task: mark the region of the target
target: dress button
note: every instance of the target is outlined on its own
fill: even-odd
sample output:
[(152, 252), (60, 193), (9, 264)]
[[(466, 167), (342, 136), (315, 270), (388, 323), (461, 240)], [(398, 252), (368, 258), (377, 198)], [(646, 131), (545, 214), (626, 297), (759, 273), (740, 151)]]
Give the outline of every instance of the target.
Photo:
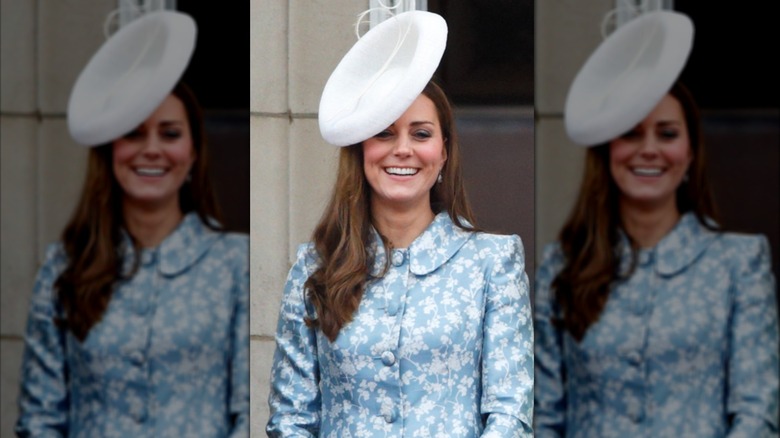
[(395, 267), (401, 266), (404, 262), (405, 255), (403, 250), (393, 250), (392, 258), (392, 262)]
[(635, 352), (632, 352), (628, 353), (626, 357), (630, 365), (637, 366), (641, 364), (642, 360), (640, 353), (633, 351)]
[(387, 366), (391, 366), (395, 363), (396, 359), (396, 358), (393, 352), (389, 351), (385, 351), (381, 356), (382, 363)]
[(391, 302), (387, 307), (387, 314), (390, 316), (396, 316), (398, 313), (400, 307), (399, 303), (395, 302)]
[(130, 352), (129, 358), (132, 364), (139, 366), (143, 364), (145, 359), (144, 354), (140, 351), (135, 351), (131, 353)]
[(147, 410), (145, 407), (141, 407), (140, 409), (136, 411), (131, 413), (132, 418), (137, 422), (139, 423), (144, 422), (147, 418)]
[(629, 412), (629, 417), (634, 423), (638, 423), (642, 421), (644, 417), (644, 412), (642, 408), (641, 407), (636, 410), (631, 410), (633, 411)]
[(384, 420), (388, 423), (392, 423), (396, 420), (397, 416), (394, 410), (391, 412), (390, 412), (383, 414), (383, 416)]

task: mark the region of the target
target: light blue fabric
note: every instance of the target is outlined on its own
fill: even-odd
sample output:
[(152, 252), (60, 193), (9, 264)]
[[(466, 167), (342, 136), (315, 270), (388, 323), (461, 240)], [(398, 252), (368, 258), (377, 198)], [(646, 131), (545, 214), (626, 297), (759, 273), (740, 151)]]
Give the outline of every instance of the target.
[[(771, 271), (768, 243), (763, 236), (710, 232), (691, 213), (684, 215), (673, 230), (653, 248), (640, 250), (636, 269), (629, 279), (612, 290), (600, 319), (589, 328), (581, 343), (550, 323), (551, 316), (562, 316), (549, 286), (563, 265), (563, 257), (558, 244), (548, 245), (537, 274), (535, 315), (536, 345), (536, 396), (535, 429), (539, 437), (778, 437), (778, 326), (775, 283)], [(629, 266), (630, 250), (626, 244), (622, 259), (624, 272)]]
[(301, 246), (286, 285), (279, 316), (269, 402), (271, 414), (266, 430), (271, 437), (313, 436), (330, 437), (530, 437), (533, 402), (533, 336), (528, 283), (520, 237), (466, 232), (456, 227), (444, 212), (406, 249), (393, 249), (389, 272), (377, 279), (385, 262), (384, 247), (375, 231), (371, 252), (376, 255), (372, 276), (352, 322), (344, 327), (333, 344), (320, 331), (307, 327), (303, 318), (315, 315), (303, 285), (319, 264), (312, 244)]
[[(248, 386), (248, 239), (246, 235), (213, 232), (192, 212), (156, 249), (142, 249), (139, 270), (129, 280), (119, 283), (100, 322), (93, 326), (84, 342), (79, 342), (70, 332), (55, 325), (53, 318), (63, 314), (52, 285), (66, 265), (66, 257), (61, 244), (50, 245), (36, 281), (28, 322), (23, 363), (19, 418), (15, 430), (20, 436), (117, 437), (203, 437), (248, 436), (249, 391)], [(129, 246), (125, 255), (125, 268), (128, 273), (133, 248)]]

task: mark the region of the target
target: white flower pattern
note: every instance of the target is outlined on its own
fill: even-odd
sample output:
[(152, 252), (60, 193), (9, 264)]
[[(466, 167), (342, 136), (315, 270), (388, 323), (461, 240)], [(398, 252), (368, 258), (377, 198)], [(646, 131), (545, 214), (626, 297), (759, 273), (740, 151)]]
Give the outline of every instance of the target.
[(533, 405), (533, 336), (528, 281), (524, 268), (523, 248), (519, 237), (468, 232), (456, 227), (446, 213), (440, 213), (429, 227), (406, 249), (393, 249), (388, 273), (377, 279), (385, 262), (385, 251), (376, 230), (371, 251), (376, 256), (371, 278), (352, 322), (344, 327), (333, 344), (319, 331), (306, 326), (304, 318), (315, 314), (302, 286), (320, 262), (312, 244), (302, 245), (286, 284), (279, 317), (269, 400), (271, 415), (266, 430), (270, 437), (314, 436), (327, 437), (530, 437)]
[[(536, 345), (535, 429), (537, 437), (778, 437), (778, 326), (775, 281), (771, 272), (768, 242), (763, 236), (713, 232), (703, 227), (692, 213), (685, 214), (672, 231), (653, 248), (639, 250), (637, 268), (627, 281), (618, 284), (612, 291), (603, 312), (579, 343), (549, 321), (561, 315), (549, 286), (563, 265), (563, 256), (558, 244), (547, 245), (536, 279), (535, 320)], [(622, 269), (627, 269), (631, 259), (625, 234), (623, 238)]]
[[(119, 283), (100, 322), (94, 325), (84, 342), (78, 341), (70, 332), (55, 325), (53, 317), (64, 315), (52, 286), (67, 262), (61, 243), (50, 245), (43, 265), (38, 274), (29, 314), (23, 363), (20, 415), (15, 428), (18, 436), (119, 437), (248, 437), (249, 388), (248, 355), (248, 239), (246, 235), (214, 232), (206, 227), (193, 212), (158, 247), (141, 251), (139, 269), (132, 278)], [(133, 248), (129, 245), (125, 254), (125, 272), (129, 272)]]

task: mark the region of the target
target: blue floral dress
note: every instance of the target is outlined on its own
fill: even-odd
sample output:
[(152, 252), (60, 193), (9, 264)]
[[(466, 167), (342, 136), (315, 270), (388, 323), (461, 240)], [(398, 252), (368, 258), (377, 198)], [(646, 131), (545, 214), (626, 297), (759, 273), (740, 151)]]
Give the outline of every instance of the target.
[[(551, 317), (562, 317), (549, 285), (562, 267), (564, 260), (558, 244), (547, 246), (537, 275), (535, 319), (536, 335), (536, 398), (535, 427), (538, 437), (778, 437), (778, 324), (775, 283), (771, 273), (768, 243), (763, 236), (713, 232), (703, 227), (690, 212), (653, 248), (639, 250), (637, 268), (628, 280), (615, 286), (598, 321), (591, 325), (580, 343), (550, 322)], [(622, 270), (627, 271), (631, 254), (623, 234)]]
[(320, 331), (307, 327), (303, 318), (316, 316), (303, 285), (318, 265), (318, 255), (311, 244), (301, 246), (284, 291), (279, 318), (269, 400), (271, 415), (266, 430), (271, 437), (310, 436), (333, 437), (530, 437), (533, 402), (533, 337), (528, 282), (524, 269), (523, 247), (519, 237), (467, 232), (455, 226), (447, 214), (442, 212), (407, 249), (393, 249), (388, 273), (378, 278), (385, 263), (385, 250), (376, 231), (371, 251), (376, 256), (370, 280), (352, 322), (346, 325), (332, 344)]
[[(119, 437), (205, 437), (248, 436), (249, 391), (248, 386), (248, 240), (246, 235), (213, 232), (192, 212), (156, 249), (142, 249), (138, 271), (129, 279), (118, 284), (101, 321), (94, 325), (83, 342), (78, 341), (71, 332), (56, 326), (53, 318), (64, 315), (52, 285), (66, 265), (66, 257), (61, 244), (50, 245), (37, 278), (28, 320), (23, 360), (20, 414), (16, 427), (18, 436)], [(126, 273), (131, 267), (133, 245), (128, 245), (124, 256)]]

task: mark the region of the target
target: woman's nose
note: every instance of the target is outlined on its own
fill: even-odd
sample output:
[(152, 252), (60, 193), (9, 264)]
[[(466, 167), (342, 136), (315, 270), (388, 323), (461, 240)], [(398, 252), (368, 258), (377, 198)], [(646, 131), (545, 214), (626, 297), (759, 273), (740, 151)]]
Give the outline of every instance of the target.
[(650, 134), (645, 134), (641, 140), (640, 147), (640, 153), (644, 156), (652, 156), (658, 153), (658, 144), (657, 140), (654, 136)]
[(161, 154), (161, 145), (160, 138), (156, 135), (152, 134), (148, 134), (143, 140), (142, 153), (148, 156), (155, 156)]
[(395, 144), (393, 152), (395, 155), (404, 156), (410, 155), (412, 151), (411, 144), (411, 140), (408, 135), (399, 135)]

